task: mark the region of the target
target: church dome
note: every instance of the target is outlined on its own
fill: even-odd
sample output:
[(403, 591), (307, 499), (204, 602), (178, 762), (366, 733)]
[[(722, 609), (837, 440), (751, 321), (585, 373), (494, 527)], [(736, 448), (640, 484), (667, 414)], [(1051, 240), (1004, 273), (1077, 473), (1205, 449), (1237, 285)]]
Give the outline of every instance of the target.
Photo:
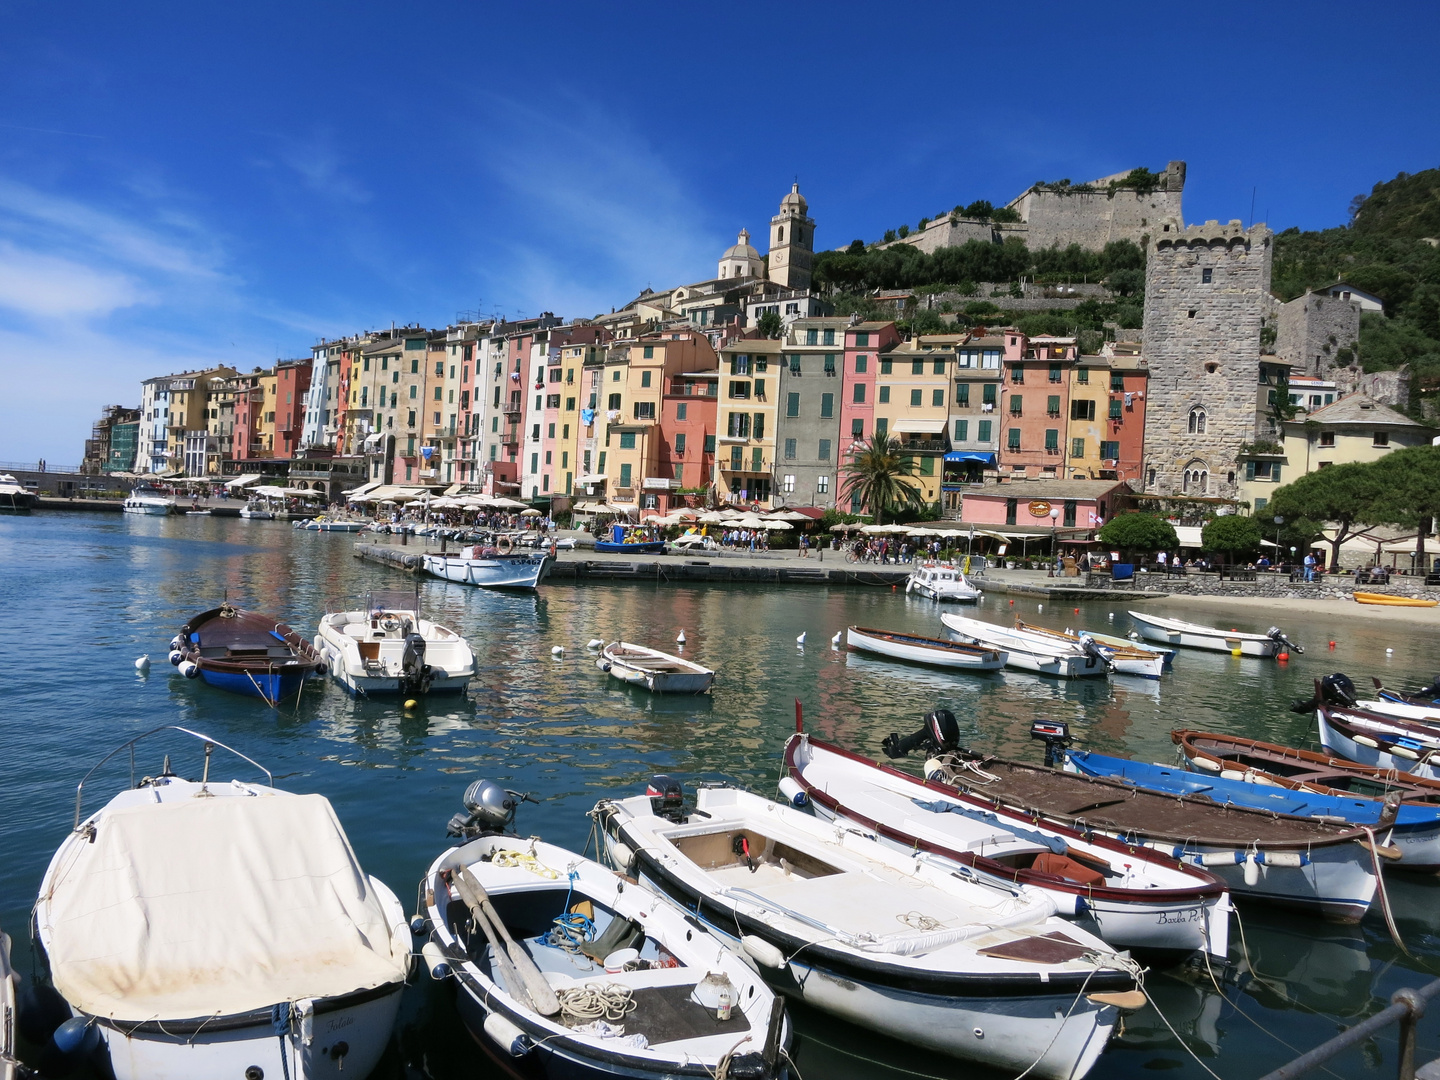
[(735, 259), (739, 260), (760, 259), (761, 256), (757, 249), (750, 245), (748, 230), (742, 229), (738, 235), (736, 244), (727, 249), (721, 259)]
[(783, 198), (780, 207), (782, 213), (793, 208), (802, 216), (808, 212), (808, 204), (804, 196), (799, 193), (798, 181), (792, 185), (792, 191)]

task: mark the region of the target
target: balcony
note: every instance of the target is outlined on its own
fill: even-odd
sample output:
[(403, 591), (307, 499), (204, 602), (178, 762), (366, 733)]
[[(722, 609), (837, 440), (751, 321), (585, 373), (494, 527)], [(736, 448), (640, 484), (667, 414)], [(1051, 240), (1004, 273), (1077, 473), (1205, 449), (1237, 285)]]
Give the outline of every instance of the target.
[(949, 448), (946, 440), (927, 439), (911, 441), (902, 444), (902, 452), (946, 452)]
[(758, 461), (751, 456), (746, 455), (737, 466), (730, 457), (722, 457), (718, 459), (719, 468), (723, 472), (745, 474), (769, 474), (774, 464), (773, 459), (762, 458)]

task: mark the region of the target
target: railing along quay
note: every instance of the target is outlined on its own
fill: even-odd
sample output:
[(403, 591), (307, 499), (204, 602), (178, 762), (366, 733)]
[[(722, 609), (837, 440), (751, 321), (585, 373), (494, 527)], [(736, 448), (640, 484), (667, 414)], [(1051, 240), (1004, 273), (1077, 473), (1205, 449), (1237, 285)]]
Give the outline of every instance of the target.
[[(1404, 988), (1397, 990), (1391, 997), (1391, 1005), (1285, 1065), (1265, 1075), (1261, 1080), (1292, 1080), (1320, 1067), (1344, 1051), (1365, 1041), (1392, 1024), (1399, 1023), (1397, 1080), (1416, 1080), (1417, 1074), (1414, 1061), (1418, 1021), (1424, 1016), (1427, 1001), (1440, 993), (1440, 979), (1418, 989)], [(1440, 1080), (1440, 1062), (1433, 1062), (1419, 1070), (1420, 1080)]]

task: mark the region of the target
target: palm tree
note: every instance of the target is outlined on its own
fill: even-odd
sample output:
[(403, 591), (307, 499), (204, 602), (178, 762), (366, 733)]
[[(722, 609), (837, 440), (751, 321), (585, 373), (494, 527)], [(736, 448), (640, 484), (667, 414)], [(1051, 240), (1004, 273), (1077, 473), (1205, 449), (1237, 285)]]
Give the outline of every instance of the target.
[(862, 503), (873, 511), (876, 524), (881, 524), (886, 510), (920, 509), (922, 504), (920, 487), (910, 478), (916, 474), (917, 466), (915, 459), (902, 454), (899, 441), (877, 434), (861, 449), (845, 467), (847, 476), (841, 486), (841, 496), (852, 498), (858, 494)]

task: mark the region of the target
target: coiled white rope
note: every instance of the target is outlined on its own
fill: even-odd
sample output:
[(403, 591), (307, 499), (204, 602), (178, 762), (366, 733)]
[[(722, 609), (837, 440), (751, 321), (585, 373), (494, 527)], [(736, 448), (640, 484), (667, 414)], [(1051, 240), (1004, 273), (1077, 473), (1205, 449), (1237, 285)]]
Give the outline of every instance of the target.
[(562, 1015), (566, 1020), (581, 1023), (602, 1019), (612, 1023), (621, 1020), (637, 1007), (629, 987), (612, 983), (604, 984), (592, 982), (578, 987), (565, 988), (557, 992)]

